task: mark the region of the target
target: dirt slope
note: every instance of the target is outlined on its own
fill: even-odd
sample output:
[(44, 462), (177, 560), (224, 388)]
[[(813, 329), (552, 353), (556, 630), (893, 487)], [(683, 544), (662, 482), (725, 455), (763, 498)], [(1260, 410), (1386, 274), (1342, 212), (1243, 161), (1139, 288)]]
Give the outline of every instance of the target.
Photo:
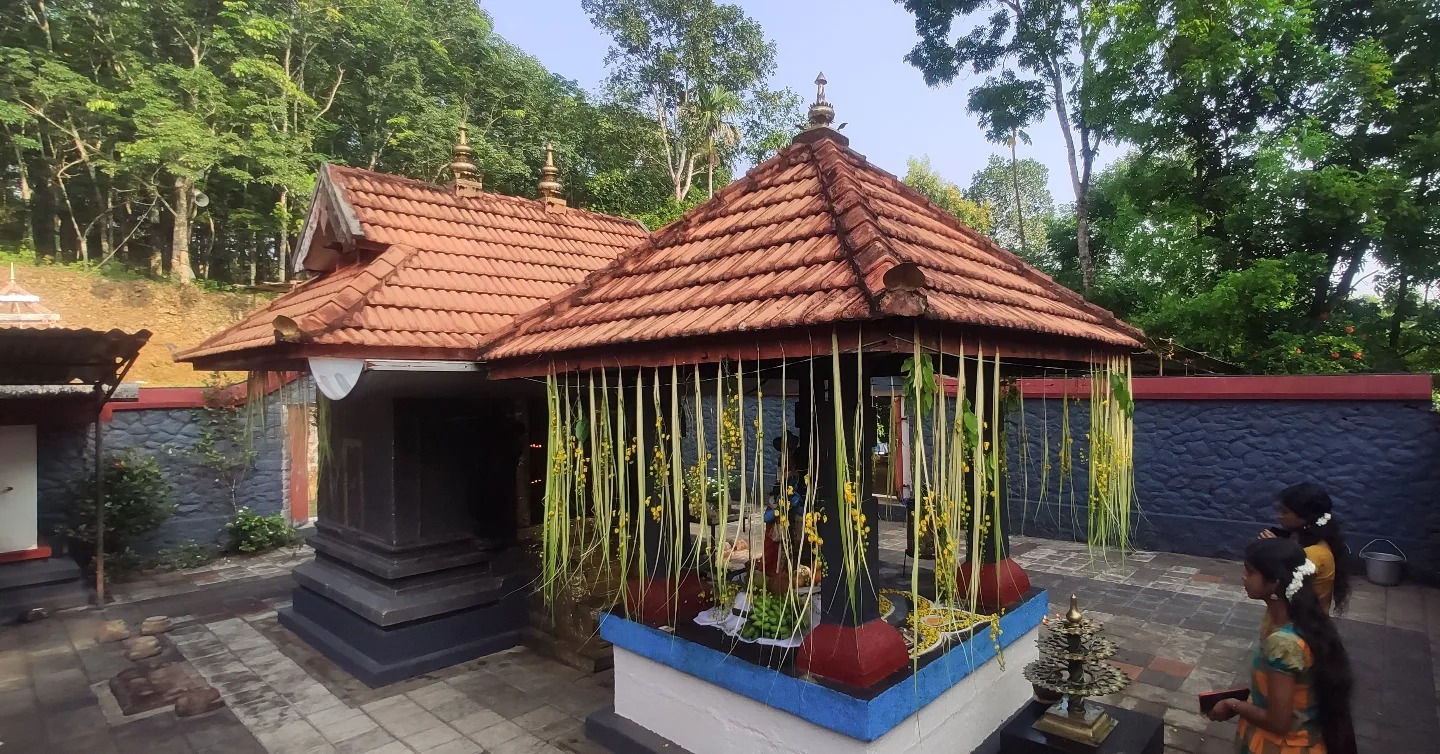
[[(140, 382), (150, 386), (192, 386), (202, 384), (208, 375), (172, 361), (171, 353), (194, 345), (239, 320), (246, 313), (264, 304), (267, 296), (206, 291), (196, 288), (146, 280), (118, 281), (63, 267), (37, 267), (16, 263), (16, 281), (29, 292), (39, 296), (43, 305), (61, 315), (60, 325), (105, 330), (116, 328), (129, 332), (147, 328), (153, 334), (125, 381)], [(243, 378), (243, 374), (225, 375), (227, 384)], [(9, 276), (8, 259), (0, 273)]]

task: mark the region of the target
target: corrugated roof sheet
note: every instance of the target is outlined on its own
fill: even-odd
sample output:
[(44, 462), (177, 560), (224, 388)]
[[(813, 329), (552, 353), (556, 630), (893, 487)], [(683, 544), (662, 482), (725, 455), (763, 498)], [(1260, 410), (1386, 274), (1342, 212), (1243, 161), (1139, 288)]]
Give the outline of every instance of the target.
[(102, 332), (88, 329), (0, 327), (0, 385), (48, 386), (71, 385), (111, 385), (128, 362), (132, 362), (151, 335), (143, 330), (133, 334), (117, 330)]
[(522, 198), (491, 194), (456, 196), (446, 187), (355, 168), (323, 165), (322, 170), (358, 220), (365, 240), (384, 251), (348, 260), (337, 269), (306, 282), (193, 349), (176, 355), (177, 360), (190, 361), (276, 345), (276, 317), (292, 320), (297, 332), (285, 340), (326, 345), (371, 347), (391, 353), (412, 349), (472, 350), (483, 337), (505, 326), (512, 318), (556, 296), (645, 237), (644, 228), (634, 221)]
[(843, 137), (829, 130), (801, 138), (677, 222), (550, 303), (524, 315), (486, 341), (481, 354), (488, 359), (535, 356), (702, 336), (743, 333), (910, 316), (935, 321), (1062, 337), (1112, 347), (1139, 347), (1144, 334), (1048, 278), (845, 146)]

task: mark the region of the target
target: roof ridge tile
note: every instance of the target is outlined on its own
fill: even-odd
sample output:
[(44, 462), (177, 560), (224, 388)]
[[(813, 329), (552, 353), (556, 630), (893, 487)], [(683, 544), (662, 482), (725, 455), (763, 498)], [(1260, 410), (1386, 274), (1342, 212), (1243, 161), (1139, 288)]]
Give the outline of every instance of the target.
[[(866, 205), (855, 178), (848, 173), (849, 165), (838, 151), (840, 147), (831, 140), (820, 140), (812, 148), (820, 164), (821, 191), (830, 202), (835, 233), (848, 253), (844, 255), (849, 263), (857, 284), (871, 307), (872, 315), (879, 316), (882, 312), (882, 301), (885, 290), (881, 276), (891, 268), (905, 261), (886, 243), (874, 215)], [(848, 205), (848, 210), (840, 211), (841, 205)]]

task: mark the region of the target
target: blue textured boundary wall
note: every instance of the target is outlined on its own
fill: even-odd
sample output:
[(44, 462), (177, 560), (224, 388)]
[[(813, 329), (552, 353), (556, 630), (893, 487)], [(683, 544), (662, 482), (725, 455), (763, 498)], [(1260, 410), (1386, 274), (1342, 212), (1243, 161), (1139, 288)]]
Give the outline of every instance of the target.
[[(1246, 544), (1274, 522), (1274, 494), (1289, 484), (1314, 480), (1329, 489), (1353, 554), (1377, 537), (1392, 540), (1408, 555), (1410, 578), (1440, 582), (1440, 418), (1429, 401), (1293, 400), (1141, 400), (1135, 404), (1136, 499), (1141, 512), (1135, 540), (1137, 547), (1212, 557), (1238, 558)], [(1025, 417), (1028, 458), (1021, 458), (1018, 420), (1011, 419), (1011, 510), (1017, 534), (1083, 540), (1085, 508), (1057, 502), (1062, 400), (1026, 398)], [(1071, 404), (1075, 490), (1083, 505), (1088, 477), (1086, 462), (1089, 398)], [(1048, 423), (1051, 464), (1049, 491), (1040, 492), (1043, 429)], [(1028, 461), (1029, 474), (1019, 473)]]
[[(236, 486), (233, 507), (229, 488), (214, 468), (205, 463), (192, 449), (201, 436), (202, 410), (181, 408), (116, 410), (103, 431), (106, 454), (130, 448), (156, 458), (174, 489), (177, 511), (162, 525), (148, 549), (155, 550), (190, 541), (206, 544), (223, 544), (225, 523), (233, 516), (234, 507), (245, 506), (262, 513), (283, 511), (286, 500), (286, 463), (279, 392), (267, 397), (265, 428), (253, 437), (256, 460)], [(38, 431), (38, 514), (40, 531), (48, 535), (63, 518), (74, 484), (88, 478), (93, 465), (93, 426), (41, 426)]]

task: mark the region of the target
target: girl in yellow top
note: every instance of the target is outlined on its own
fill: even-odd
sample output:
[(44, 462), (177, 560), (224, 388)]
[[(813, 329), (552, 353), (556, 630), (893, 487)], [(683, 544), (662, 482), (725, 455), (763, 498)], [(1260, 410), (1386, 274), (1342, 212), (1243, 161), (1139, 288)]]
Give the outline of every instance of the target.
[(1303, 548), (1307, 557), (1317, 568), (1313, 577), (1315, 594), (1322, 609), (1329, 615), (1342, 613), (1350, 595), (1350, 587), (1343, 534), (1333, 510), (1332, 500), (1324, 488), (1314, 482), (1306, 482), (1288, 487), (1279, 493), (1277, 501), (1277, 516), (1280, 527), (1268, 530), (1261, 534), (1262, 538), (1292, 538)]
[(1300, 545), (1289, 539), (1272, 537), (1252, 543), (1246, 550), (1243, 583), (1249, 598), (1266, 602), (1269, 628), (1262, 633), (1252, 664), (1250, 693), (1246, 701), (1231, 698), (1220, 701), (1209, 714), (1212, 719), (1224, 721), (1238, 716), (1237, 751), (1241, 754), (1356, 754), (1350, 703), (1353, 681), (1348, 657), (1333, 622), (1321, 609), (1312, 587), (1318, 567), (1307, 559)]

